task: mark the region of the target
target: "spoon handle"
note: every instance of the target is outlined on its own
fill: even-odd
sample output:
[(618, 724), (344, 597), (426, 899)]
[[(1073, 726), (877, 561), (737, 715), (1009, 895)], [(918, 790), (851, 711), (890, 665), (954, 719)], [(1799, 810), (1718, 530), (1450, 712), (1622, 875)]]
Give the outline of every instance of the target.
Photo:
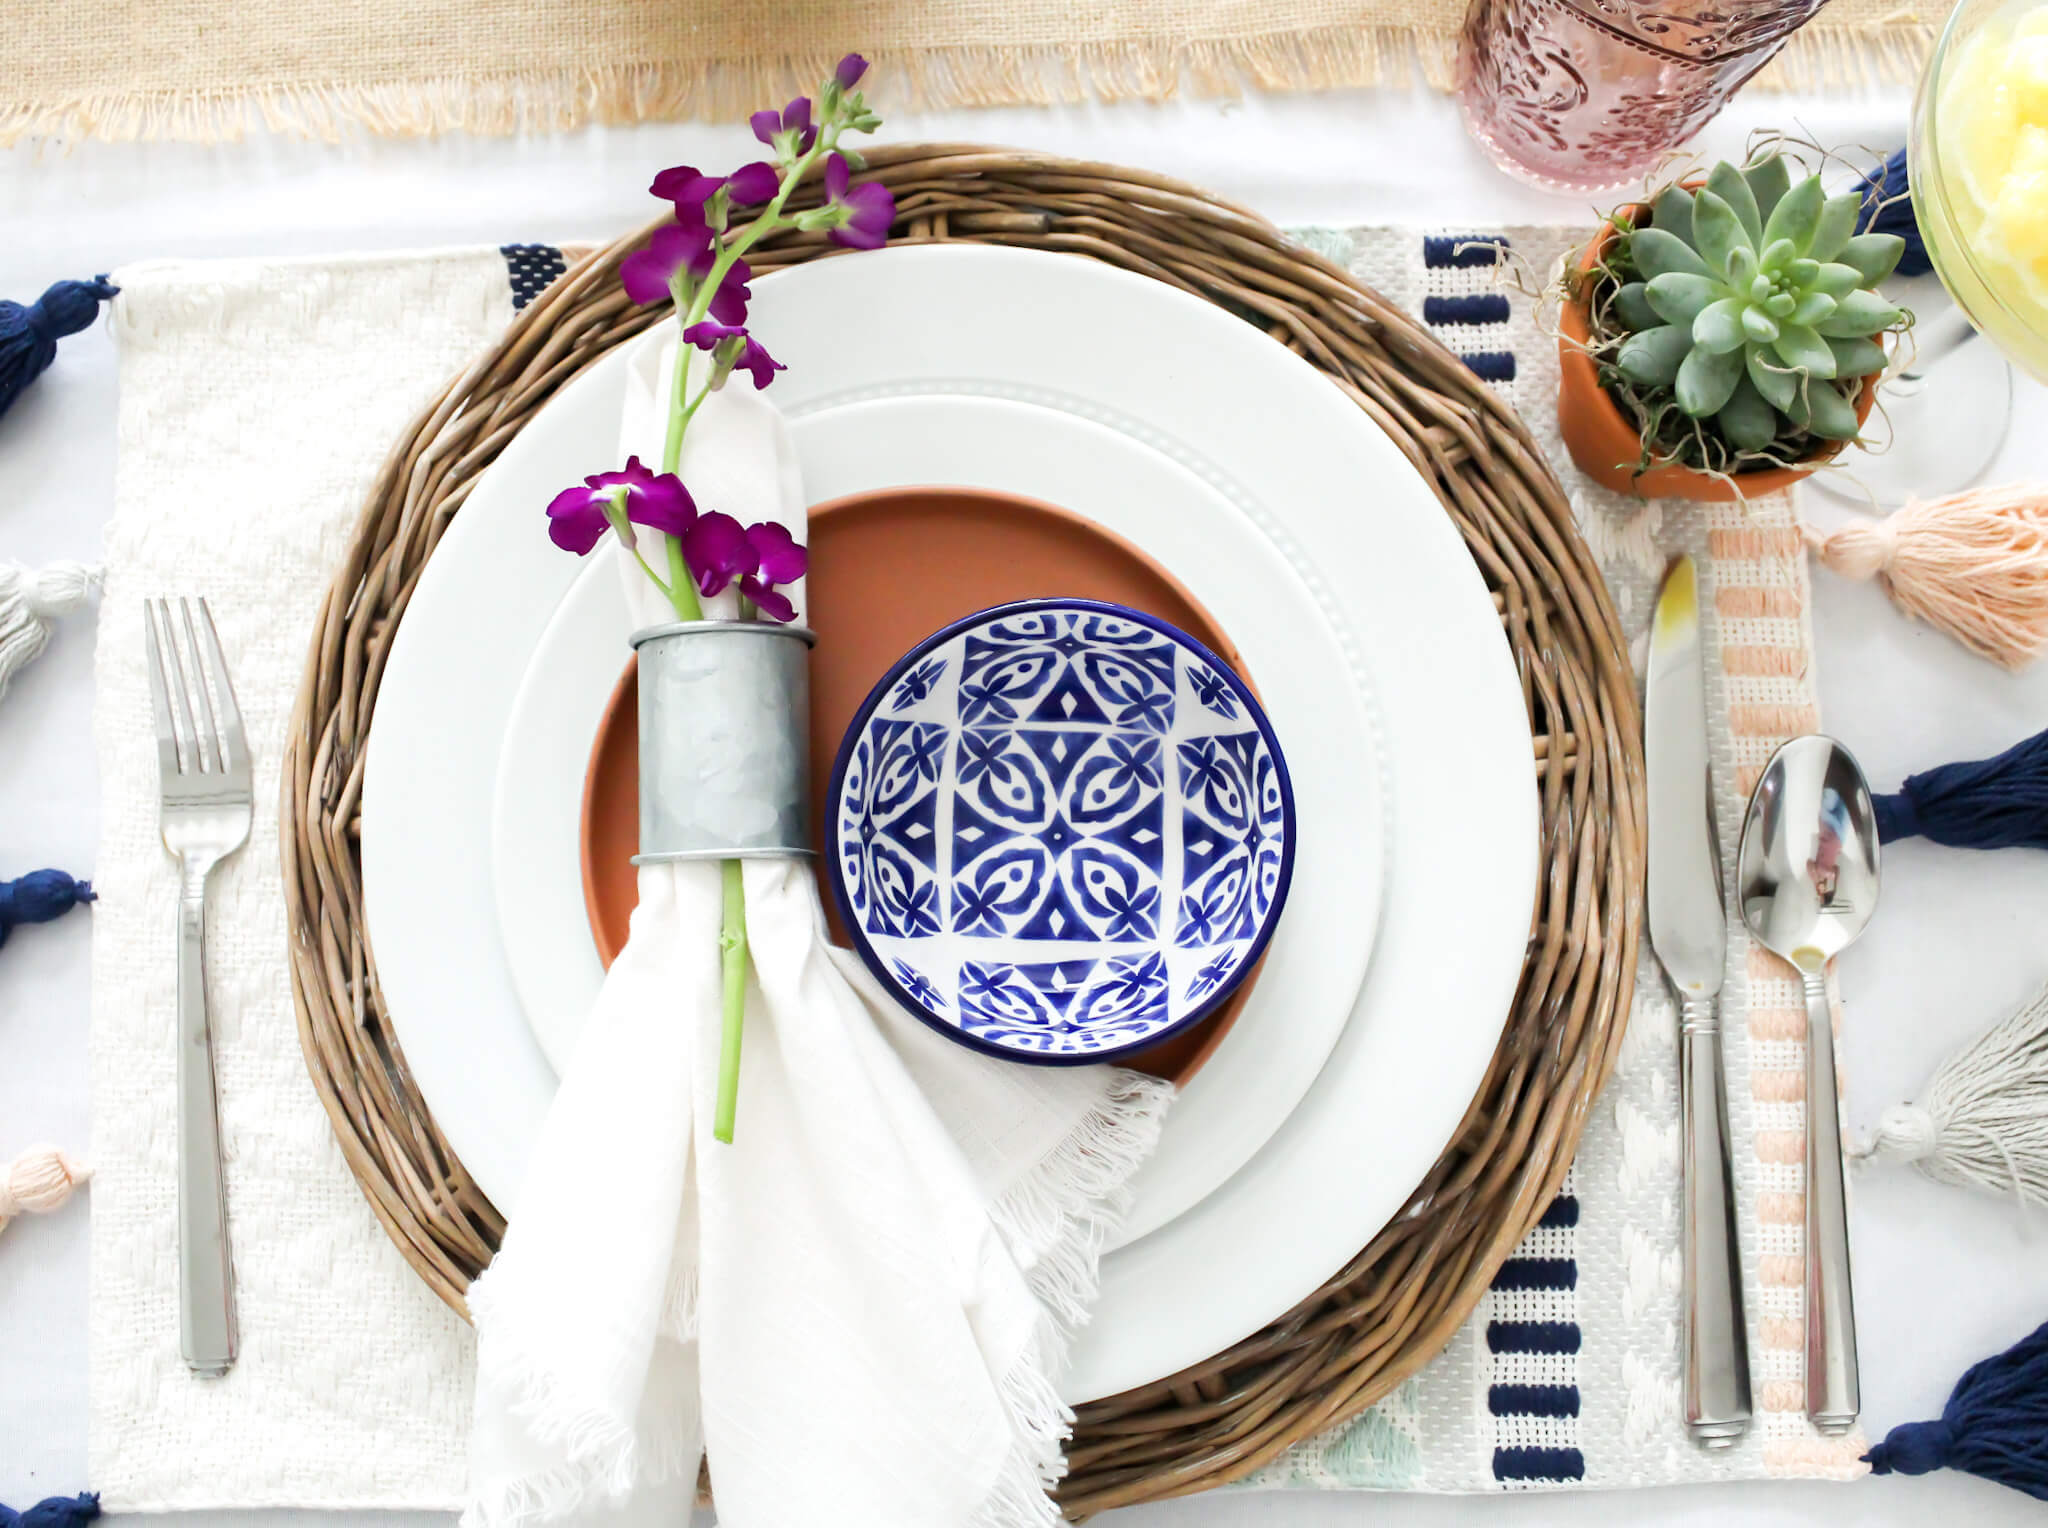
[(1716, 998), (1681, 994), (1680, 1069), (1683, 1128), (1683, 1267), (1686, 1327), (1683, 1403), (1689, 1436), (1708, 1450), (1731, 1447), (1748, 1429), (1752, 1413), (1752, 1393), (1731, 1165), (1721, 1032)]
[(1806, 1283), (1806, 1392), (1808, 1417), (1816, 1430), (1829, 1435), (1846, 1432), (1855, 1424), (1861, 1407), (1832, 1018), (1825, 987), (1825, 967), (1802, 972), (1808, 1012), (1807, 1129), (1805, 1217)]

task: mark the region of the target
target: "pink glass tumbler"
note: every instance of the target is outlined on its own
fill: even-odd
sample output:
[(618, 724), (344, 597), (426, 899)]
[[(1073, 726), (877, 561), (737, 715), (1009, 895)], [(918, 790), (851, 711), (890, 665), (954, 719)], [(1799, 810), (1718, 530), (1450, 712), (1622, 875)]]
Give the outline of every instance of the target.
[(1472, 135), (1503, 170), (1534, 185), (1566, 193), (1605, 190), (1638, 180), (1707, 122), (1826, 0), (1472, 0), (1459, 42), (1458, 87), (1462, 110)]

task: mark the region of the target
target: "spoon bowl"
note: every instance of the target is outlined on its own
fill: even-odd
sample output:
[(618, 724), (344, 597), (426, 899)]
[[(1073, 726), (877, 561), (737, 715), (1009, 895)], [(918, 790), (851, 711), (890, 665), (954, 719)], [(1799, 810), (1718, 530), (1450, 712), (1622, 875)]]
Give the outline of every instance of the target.
[(1770, 760), (1751, 798), (1741, 840), (1738, 864), (1739, 899), (1745, 923), (1760, 942), (1803, 972), (1818, 971), (1863, 933), (1875, 909), (1878, 889), (1878, 835), (1868, 786), (1854, 757), (1834, 739), (1814, 734), (1787, 742)]
[(1745, 923), (1759, 942), (1798, 969), (1808, 1012), (1804, 1215), (1806, 1278), (1806, 1408), (1809, 1419), (1822, 1434), (1844, 1434), (1856, 1423), (1860, 1402), (1832, 1013), (1824, 976), (1829, 962), (1863, 933), (1875, 909), (1879, 882), (1878, 836), (1868, 786), (1853, 756), (1832, 738), (1816, 735), (1790, 740), (1770, 759), (1749, 803), (1738, 858), (1738, 897)]

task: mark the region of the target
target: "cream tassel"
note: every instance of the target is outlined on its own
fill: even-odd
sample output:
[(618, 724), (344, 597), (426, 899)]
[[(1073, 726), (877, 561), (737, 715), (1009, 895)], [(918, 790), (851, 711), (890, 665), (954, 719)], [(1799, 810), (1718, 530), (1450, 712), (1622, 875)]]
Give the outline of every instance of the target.
[(1922, 1101), (1886, 1108), (1874, 1138), (1852, 1154), (1877, 1160), (1909, 1162), (1930, 1179), (2015, 1195), (2034, 1204), (2048, 1205), (2048, 988), (2044, 988), (2027, 1006), (1949, 1058), (1937, 1070)]
[(36, 571), (14, 564), (0, 564), (0, 698), (4, 698), (11, 677), (45, 649), (55, 620), (82, 606), (100, 577), (100, 571), (74, 562), (58, 562)]
[(48, 1212), (61, 1207), (70, 1197), (74, 1189), (89, 1180), (90, 1170), (73, 1161), (56, 1147), (44, 1145), (29, 1148), (14, 1160), (0, 1179), (0, 1231), (19, 1214)]
[(1876, 577), (1900, 609), (1949, 634), (1976, 654), (2016, 669), (2048, 647), (2048, 487), (2038, 484), (2013, 484), (1969, 491), (1930, 502), (1915, 502), (1883, 519), (1853, 523), (1826, 535), (1807, 526), (1805, 540), (1827, 568), (1853, 581)]

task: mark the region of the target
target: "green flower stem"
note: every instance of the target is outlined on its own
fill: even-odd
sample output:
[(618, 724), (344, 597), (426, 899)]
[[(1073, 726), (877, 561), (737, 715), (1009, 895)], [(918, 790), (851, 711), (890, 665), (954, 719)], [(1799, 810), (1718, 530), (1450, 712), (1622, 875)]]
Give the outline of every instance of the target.
[(723, 1017), (714, 1127), (714, 1138), (727, 1145), (733, 1142), (743, 1025), (746, 973), (749, 954), (741, 861), (727, 860), (721, 862), (723, 916), (720, 945), (723, 994)]
[[(741, 862), (734, 860), (721, 861), (722, 899), (721, 955), (722, 1013), (719, 1070), (713, 1136), (728, 1145), (734, 1138), (739, 1068), (744, 1025), (745, 980), (749, 953)], [(713, 269), (684, 303), (678, 290), (679, 332), (705, 318), (713, 296), (731, 267), (763, 234), (780, 225), (780, 212), (792, 190), (818, 156), (836, 139), (836, 132), (822, 132), (811, 153), (799, 158), (787, 173), (777, 194), (753, 223), (722, 247)], [(687, 426), (711, 388), (709, 381), (692, 399), (687, 396), (691, 346), (679, 340), (671, 396), (671, 407), (663, 453), (664, 471), (676, 472)], [(702, 620), (701, 603), (678, 541), (669, 538), (670, 598), (681, 620)]]
[(703, 620), (703, 613), (695, 582), (688, 568), (680, 539), (665, 535), (668, 564), (671, 576), (666, 591), (679, 620), (689, 622)]
[(777, 193), (750, 224), (722, 244), (714, 266), (694, 295), (681, 324), (686, 328), (703, 319), (727, 272), (761, 237), (784, 226), (781, 213), (789, 197), (813, 164), (835, 147), (840, 131), (838, 124), (829, 122), (822, 126), (811, 150), (794, 161), (784, 175)]
[(628, 547), (630, 552), (647, 577), (673, 604), (675, 596), (669, 584), (660, 577), (647, 562), (636, 545)]

